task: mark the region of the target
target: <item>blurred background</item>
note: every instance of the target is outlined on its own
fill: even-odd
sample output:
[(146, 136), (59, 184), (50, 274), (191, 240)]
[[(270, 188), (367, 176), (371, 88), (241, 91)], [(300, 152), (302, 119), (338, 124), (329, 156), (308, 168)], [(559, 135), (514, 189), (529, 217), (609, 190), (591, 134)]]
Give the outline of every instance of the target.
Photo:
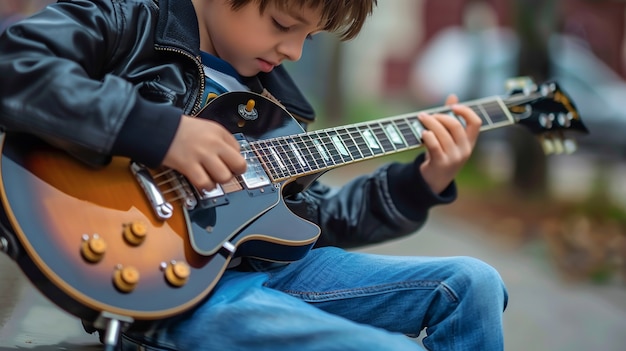
[[(539, 323), (537, 318), (528, 316), (520, 323), (507, 322), (508, 337), (520, 343), (506, 350), (621, 350), (626, 349), (626, 239), (626, 90), (626, 0), (381, 0), (359, 38), (340, 44), (332, 35), (320, 34), (306, 44), (303, 57), (299, 62), (285, 64), (317, 109), (318, 119), (310, 128), (317, 129), (376, 119), (441, 106), (448, 94), (455, 93), (462, 102), (507, 93), (505, 83), (509, 77), (528, 76), (537, 84), (555, 80), (575, 104), (590, 134), (577, 136), (578, 149), (574, 154), (545, 155), (538, 138), (519, 126), (482, 132), (475, 154), (458, 177), (460, 197), (454, 204), (436, 209), (433, 216), (441, 223), (454, 219), (471, 225), (477, 236), (469, 235), (475, 246), (489, 245), (490, 251), (498, 251), (502, 255), (492, 257), (484, 251), (476, 251), (496, 265), (509, 285), (512, 301), (524, 301), (523, 295), (531, 285), (545, 280), (561, 301), (582, 291), (595, 296), (608, 296), (606, 309), (622, 311), (621, 316), (598, 315), (595, 320), (604, 320), (604, 327), (586, 324), (579, 330), (567, 330), (560, 334), (552, 321), (534, 329), (534, 335), (524, 335), (524, 323)], [(0, 0), (0, 31), (9, 23), (37, 10), (51, 0)], [(409, 161), (415, 157), (415, 151), (347, 166), (324, 175), (329, 181), (341, 182), (390, 160)], [(411, 244), (420, 248), (422, 254), (473, 254), (472, 250), (451, 233), (452, 237), (431, 252), (423, 251), (433, 245), (417, 240)], [(508, 269), (505, 262), (513, 257), (550, 274), (544, 277), (520, 267)], [(550, 301), (538, 304), (545, 314), (564, 313), (563, 320), (570, 318), (575, 302), (560, 309), (550, 309)], [(532, 286), (528, 310), (546, 293), (545, 286)], [(467, 227), (435, 227), (433, 231), (464, 231)], [(571, 342), (555, 343), (554, 338), (569, 338)], [(375, 252), (385, 252), (385, 246), (368, 249)], [(549, 330), (545, 340), (540, 337), (544, 328)], [(581, 318), (593, 314), (587, 311), (575, 316)], [(585, 346), (584, 338), (598, 347)]]
[[(537, 85), (555, 79), (575, 104), (590, 134), (577, 136), (578, 150), (572, 154), (546, 156), (538, 139), (525, 129), (513, 127), (482, 132), (474, 157), (459, 178), (461, 193), (459, 201), (446, 209), (520, 245), (540, 239), (546, 245), (545, 249), (566, 279), (581, 279), (603, 284), (623, 285), (626, 278), (626, 109), (622, 104), (626, 96), (626, 1), (610, 0), (395, 0), (381, 2), (361, 36), (350, 42), (341, 45), (331, 36), (316, 36), (307, 46), (302, 61), (288, 65), (317, 107), (319, 118), (318, 127), (339, 125), (404, 113), (442, 105), (447, 94), (454, 93), (463, 101), (507, 93), (505, 83), (508, 78), (528, 75)], [(411, 159), (414, 154), (393, 157)]]

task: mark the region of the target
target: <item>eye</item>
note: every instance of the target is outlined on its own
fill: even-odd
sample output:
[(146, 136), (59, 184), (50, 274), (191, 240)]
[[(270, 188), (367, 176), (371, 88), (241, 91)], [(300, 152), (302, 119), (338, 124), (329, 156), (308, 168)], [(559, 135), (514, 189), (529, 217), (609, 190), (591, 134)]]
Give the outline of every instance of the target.
[(272, 20), (274, 25), (279, 31), (283, 32), (287, 32), (291, 29), (288, 27), (284, 26), (277, 21), (277, 20), (273, 18)]

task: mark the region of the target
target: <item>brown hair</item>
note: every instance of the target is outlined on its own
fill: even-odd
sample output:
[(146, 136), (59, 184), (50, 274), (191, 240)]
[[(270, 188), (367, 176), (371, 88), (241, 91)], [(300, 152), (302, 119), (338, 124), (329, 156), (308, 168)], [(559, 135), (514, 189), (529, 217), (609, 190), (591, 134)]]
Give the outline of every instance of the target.
[(273, 2), (278, 8), (285, 9), (293, 8), (294, 6), (316, 8), (321, 7), (322, 11), (322, 27), (324, 31), (338, 34), (341, 40), (348, 40), (354, 38), (360, 31), (367, 17), (373, 12), (373, 8), (377, 5), (377, 0), (230, 0), (233, 9), (236, 10), (253, 1), (258, 3), (261, 12), (263, 12), (267, 5)]

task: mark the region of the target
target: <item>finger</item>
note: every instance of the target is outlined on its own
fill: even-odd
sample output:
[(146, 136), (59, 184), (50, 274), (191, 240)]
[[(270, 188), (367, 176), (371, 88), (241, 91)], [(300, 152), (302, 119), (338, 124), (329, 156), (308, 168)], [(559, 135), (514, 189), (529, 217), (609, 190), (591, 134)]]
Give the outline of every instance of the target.
[(474, 138), (470, 135), (459, 119), (453, 116), (440, 114), (434, 116), (445, 129), (450, 137), (450, 141), (442, 142), (444, 149), (448, 152), (453, 152), (461, 151), (462, 153), (466, 153), (470, 151), (472, 147)]
[(227, 166), (231, 171), (233, 175), (239, 175), (245, 172), (247, 167), (247, 163), (242, 154), (241, 150), (241, 146), (236, 138), (229, 133), (223, 137), (225, 138), (226, 146), (220, 153), (220, 157)]
[(215, 188), (217, 184), (214, 182), (205, 169), (199, 163), (197, 166), (191, 169), (185, 169), (185, 177), (192, 185), (198, 189), (202, 189), (211, 190)]
[(422, 132), (422, 141), (427, 150), (426, 154), (426, 158), (425, 162), (429, 162), (439, 160), (445, 157), (445, 153), (437, 137), (432, 131), (427, 130)]
[(226, 133), (223, 137), (224, 140), (228, 146), (230, 148), (237, 152), (239, 152), (241, 147), (239, 142), (233, 135), (228, 132), (226, 132)]
[(246, 159), (243, 157), (239, 148), (235, 149), (231, 148), (225, 148), (219, 155), (222, 161), (230, 171), (232, 175), (241, 175), (246, 171), (247, 165)]
[[(219, 184), (224, 184), (231, 180), (234, 176), (233, 172), (221, 158), (215, 156), (203, 160), (202, 166), (203, 166), (206, 173), (212, 182)], [(208, 189), (204, 187), (202, 188), (209, 190), (214, 188)]]
[[(426, 129), (431, 132), (439, 145), (439, 146), (444, 152), (454, 147), (455, 142), (447, 127), (441, 122), (441, 118), (446, 117), (450, 119), (454, 119), (450, 116), (444, 115), (435, 115), (421, 114), (417, 116), (421, 119), (420, 120)], [(457, 121), (456, 121), (459, 125), (461, 124)]]
[(240, 149), (240, 145), (238, 141), (227, 129), (217, 122), (209, 120), (201, 120), (204, 122), (212, 124), (210, 131), (212, 133), (224, 142), (226, 143), (226, 145), (233, 149), (238, 150)]
[(471, 139), (476, 139), (480, 131), (482, 124), (482, 120), (476, 113), (473, 109), (468, 106), (462, 105), (452, 105), (452, 111), (457, 115), (462, 117), (465, 123), (465, 127), (467, 135)]
[(455, 104), (459, 103), (457, 102), (459, 101), (457, 96), (453, 94), (451, 94), (446, 98), (445, 105), (449, 106)]

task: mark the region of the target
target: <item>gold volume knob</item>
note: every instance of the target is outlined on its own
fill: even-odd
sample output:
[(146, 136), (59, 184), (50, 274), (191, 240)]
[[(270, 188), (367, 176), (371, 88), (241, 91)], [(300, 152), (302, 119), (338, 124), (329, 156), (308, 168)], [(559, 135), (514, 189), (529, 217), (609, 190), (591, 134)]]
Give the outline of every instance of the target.
[(132, 245), (136, 246), (141, 244), (145, 240), (147, 232), (147, 228), (146, 224), (140, 221), (134, 221), (124, 226), (123, 235), (126, 241)]
[(191, 271), (189, 265), (182, 261), (180, 262), (173, 262), (166, 267), (165, 272), (165, 277), (167, 281), (174, 286), (179, 287), (184, 285), (187, 281), (190, 275)]
[(93, 236), (86, 238), (83, 241), (81, 247), (81, 252), (84, 258), (88, 261), (94, 263), (99, 262), (103, 258), (107, 248), (106, 241), (98, 235), (93, 235)]
[(127, 293), (133, 291), (140, 280), (140, 274), (138, 270), (133, 267), (129, 266), (127, 267), (121, 267), (115, 270), (113, 276), (113, 282), (116, 288), (123, 292)]

